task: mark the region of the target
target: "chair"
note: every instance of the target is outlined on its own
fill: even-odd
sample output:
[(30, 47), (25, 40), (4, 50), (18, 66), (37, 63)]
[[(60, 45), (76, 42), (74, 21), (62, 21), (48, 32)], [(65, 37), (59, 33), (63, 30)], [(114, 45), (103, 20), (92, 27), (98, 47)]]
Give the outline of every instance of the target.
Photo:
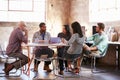
[[(59, 75), (55, 73), (56, 76), (64, 78), (77, 78), (78, 77), (79, 78), (80, 77), (79, 73), (77, 74), (72, 71), (66, 71), (64, 75)], [(74, 62), (78, 60), (80, 57), (75, 58), (72, 62), (71, 66), (71, 68), (73, 64), (74, 66)], [(58, 57), (57, 58), (58, 61), (59, 59), (62, 60), (66, 60), (66, 58)], [(58, 63), (57, 67), (59, 65)], [(58, 68), (57, 69), (58, 71)]]
[[(50, 77), (49, 80), (53, 80), (56, 79), (55, 73), (55, 67), (54, 62), (55, 58), (54, 57), (48, 58), (48, 55), (46, 53), (45, 55), (41, 55), (41, 57), (39, 58), (35, 57), (36, 61), (44, 61), (42, 62), (47, 61), (51, 61), (52, 62), (53, 70), (53, 74), (55, 77)], [(47, 79), (43, 77), (38, 79), (43, 79), (41, 80), (45, 79)], [(33, 77), (36, 79), (37, 75), (37, 74)]]
[[(18, 58), (9, 57), (6, 55), (6, 51), (4, 50), (3, 49), (0, 44), (0, 55), (1, 63), (2, 61), (5, 65), (5, 63), (9, 63), (9, 61), (14, 60), (18, 60)], [(18, 72), (16, 69), (15, 71), (13, 70), (9, 72), (9, 77), (19, 77), (22, 73), (22, 69), (21, 69), (19, 74), (14, 74)], [(0, 77), (4, 77), (8, 75), (4, 75), (6, 74), (2, 71), (0, 73)], [(21, 61), (20, 64), (21, 66)], [(4, 69), (3, 68), (3, 70), (4, 70)]]
[(99, 70), (99, 72), (96, 68), (96, 58), (102, 58), (106, 55), (108, 47), (107, 45), (107, 47), (102, 54), (98, 56), (96, 55), (91, 55), (91, 71), (92, 73), (101, 72), (106, 72), (103, 70)]

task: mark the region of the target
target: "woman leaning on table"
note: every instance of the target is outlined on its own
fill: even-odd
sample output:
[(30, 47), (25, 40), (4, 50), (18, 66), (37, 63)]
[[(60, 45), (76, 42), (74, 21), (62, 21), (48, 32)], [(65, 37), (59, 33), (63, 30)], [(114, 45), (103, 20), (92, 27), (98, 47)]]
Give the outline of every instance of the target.
[(84, 38), (82, 31), (81, 26), (78, 22), (73, 22), (71, 25), (73, 32), (72, 36), (71, 36), (70, 40), (66, 41), (67, 40), (63, 40), (61, 41), (69, 45), (70, 45), (70, 46), (67, 51), (67, 52), (64, 57), (68, 60), (68, 65), (71, 70), (70, 64), (71, 65), (70, 61), (73, 61), (78, 58), (78, 59), (76, 62), (75, 60), (74, 69), (72, 69), (73, 72), (78, 73), (79, 73), (80, 65), (79, 58), (81, 55), (83, 48), (83, 44), (85, 40), (85, 36)]

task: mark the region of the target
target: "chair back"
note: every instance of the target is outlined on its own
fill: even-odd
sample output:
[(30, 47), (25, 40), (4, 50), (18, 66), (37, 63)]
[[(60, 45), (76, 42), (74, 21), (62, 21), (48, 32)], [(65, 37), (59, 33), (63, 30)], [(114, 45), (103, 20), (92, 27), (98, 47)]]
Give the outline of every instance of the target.
[(0, 55), (3, 55), (4, 54), (0, 43)]
[(1, 43), (0, 46), (0, 57), (2, 58), (9, 57), (6, 55), (6, 51), (4, 50), (3, 49)]

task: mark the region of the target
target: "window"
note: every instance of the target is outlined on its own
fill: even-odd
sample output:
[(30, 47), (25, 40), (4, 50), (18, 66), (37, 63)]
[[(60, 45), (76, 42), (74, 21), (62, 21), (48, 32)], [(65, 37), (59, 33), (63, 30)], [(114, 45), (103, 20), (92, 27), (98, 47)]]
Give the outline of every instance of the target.
[(11, 11), (33, 11), (34, 4), (34, 0), (8, 0), (8, 10)]
[(0, 16), (0, 21), (15, 22), (19, 21), (23, 20), (21, 21), (32, 22), (36, 22), (45, 21), (45, 4), (46, 0), (0, 0), (0, 14), (1, 18)]
[(120, 12), (120, 0), (89, 0), (89, 16), (90, 22), (94, 22), (105, 21), (115, 21), (120, 20), (120, 14), (119, 16)]

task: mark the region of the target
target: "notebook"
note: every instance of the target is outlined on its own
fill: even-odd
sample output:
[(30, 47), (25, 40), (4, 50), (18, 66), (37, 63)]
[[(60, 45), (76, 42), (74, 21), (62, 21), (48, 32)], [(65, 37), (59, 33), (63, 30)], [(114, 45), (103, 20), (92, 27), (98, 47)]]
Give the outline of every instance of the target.
[(60, 43), (61, 41), (62, 40), (58, 37), (51, 37), (50, 42), (51, 43)]

